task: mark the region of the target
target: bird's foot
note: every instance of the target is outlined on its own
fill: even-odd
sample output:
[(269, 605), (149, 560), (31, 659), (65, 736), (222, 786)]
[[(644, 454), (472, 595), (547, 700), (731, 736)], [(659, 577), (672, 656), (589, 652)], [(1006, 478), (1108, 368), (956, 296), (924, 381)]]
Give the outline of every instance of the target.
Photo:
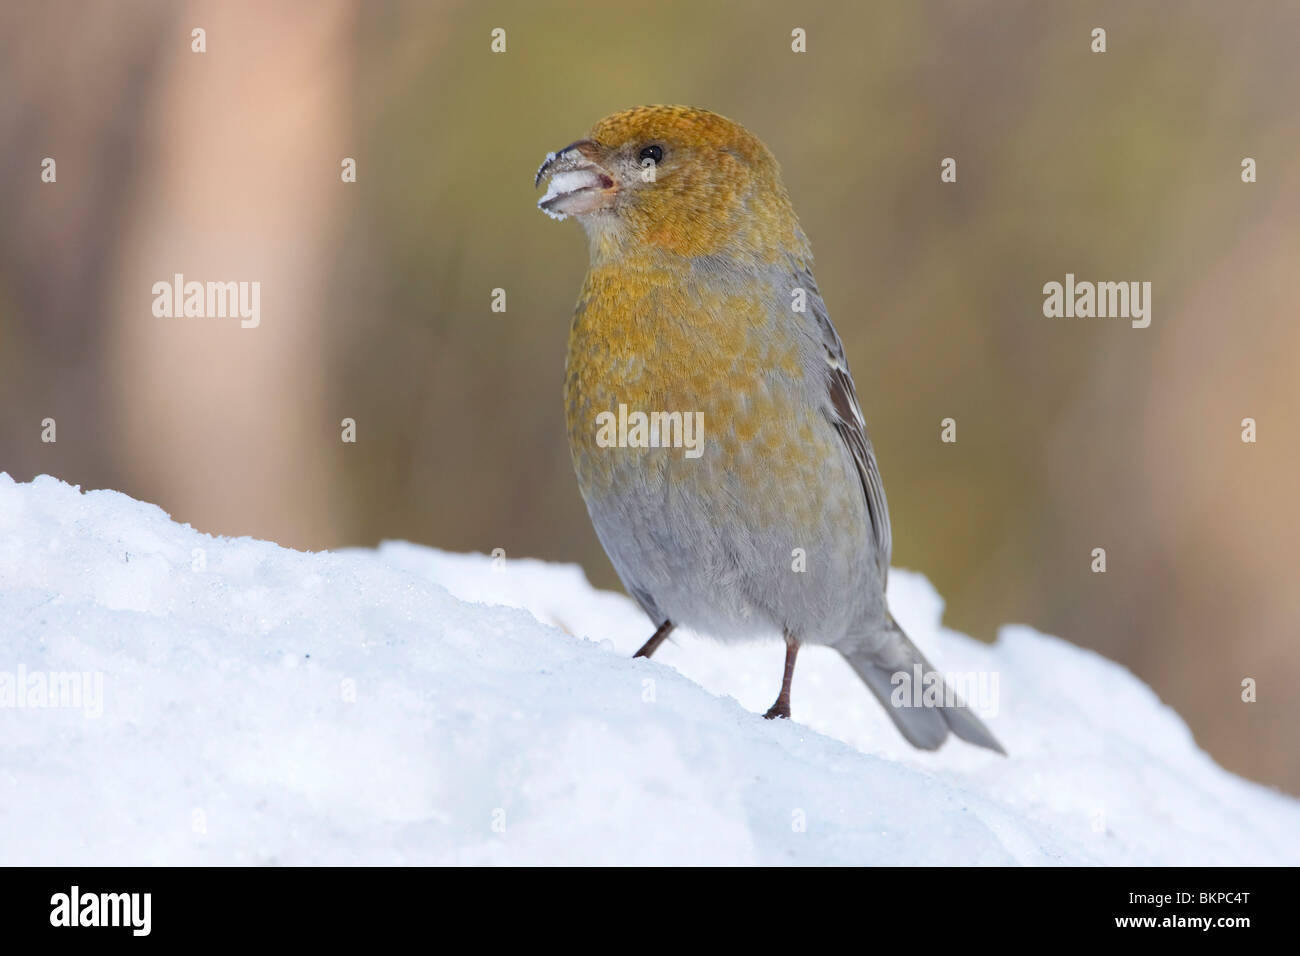
[(633, 656), (634, 658), (650, 658), (674, 628), (674, 623), (667, 619)]
[(791, 719), (791, 714), (790, 705), (788, 699), (783, 699), (779, 698), (767, 712), (763, 715), (765, 719), (774, 719), (778, 718), (787, 719)]
[(778, 718), (791, 719), (790, 696), (794, 665), (800, 644), (787, 630), (785, 634), (786, 650), (784, 672), (781, 688), (775, 703), (764, 715), (765, 719), (773, 719)]

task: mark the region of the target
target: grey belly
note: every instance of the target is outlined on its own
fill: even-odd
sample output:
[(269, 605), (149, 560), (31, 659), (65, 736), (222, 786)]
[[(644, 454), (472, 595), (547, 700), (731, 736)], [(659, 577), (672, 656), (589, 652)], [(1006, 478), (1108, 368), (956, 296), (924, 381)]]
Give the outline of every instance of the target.
[(626, 587), (658, 625), (665, 619), (723, 641), (778, 637), (787, 629), (802, 642), (830, 644), (853, 632), (870, 633), (885, 619), (882, 586), (873, 553), (865, 502), (852, 461), (837, 440), (825, 446), (821, 460), (800, 460), (795, 468), (759, 467), (716, 445), (697, 460), (686, 460), (674, 449), (618, 450), (611, 493), (588, 497), (587, 504), (597, 534)]

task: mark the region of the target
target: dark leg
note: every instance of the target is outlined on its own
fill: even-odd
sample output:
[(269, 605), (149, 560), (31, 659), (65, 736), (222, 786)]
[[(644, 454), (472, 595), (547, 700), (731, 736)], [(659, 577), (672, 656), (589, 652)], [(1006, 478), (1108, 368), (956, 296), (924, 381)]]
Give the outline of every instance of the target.
[(645, 644), (634, 654), (634, 658), (650, 658), (658, 648), (669, 635), (674, 628), (674, 624), (668, 619), (662, 624)]
[(786, 651), (783, 680), (781, 689), (776, 701), (764, 715), (765, 719), (782, 718), (789, 719), (791, 715), (790, 704), (790, 693), (794, 667), (799, 645), (798, 641), (788, 632), (785, 633)]

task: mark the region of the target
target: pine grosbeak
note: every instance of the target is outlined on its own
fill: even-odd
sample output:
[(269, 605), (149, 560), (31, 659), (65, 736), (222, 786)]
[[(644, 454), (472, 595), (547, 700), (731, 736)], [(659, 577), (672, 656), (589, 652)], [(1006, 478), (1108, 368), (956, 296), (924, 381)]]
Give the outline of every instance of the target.
[[(555, 217), (577, 216), (589, 238), (590, 264), (572, 322), (565, 379), (567, 429), (577, 478), (597, 534), (622, 580), (657, 628), (637, 656), (650, 656), (677, 624), (725, 640), (784, 634), (787, 661), (781, 691), (767, 717), (789, 717), (792, 672), (800, 643), (829, 644), (846, 658), (912, 745), (933, 750), (952, 732), (964, 740), (1002, 752), (997, 740), (948, 687), (889, 614), (884, 594), (891, 553), (891, 531), (883, 487), (841, 343), (812, 275), (812, 255), (770, 151), (744, 127), (705, 109), (648, 105), (598, 121), (586, 137), (547, 157), (536, 178), (549, 184), (538, 206)], [(909, 688), (917, 678), (946, 692), (922, 699)]]

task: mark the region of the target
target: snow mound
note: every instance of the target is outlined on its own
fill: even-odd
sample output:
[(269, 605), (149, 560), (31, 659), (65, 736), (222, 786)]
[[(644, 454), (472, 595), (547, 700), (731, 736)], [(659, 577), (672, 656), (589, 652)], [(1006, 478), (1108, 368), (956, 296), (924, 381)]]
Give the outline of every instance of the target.
[(780, 682), (780, 642), (736, 648), (683, 634), (650, 661), (630, 659), (649, 625), (629, 599), (593, 590), (577, 567), (450, 553), (394, 542), (372, 551), (308, 554), (249, 539), (214, 538), (173, 522), (160, 509), (112, 491), (82, 492), (50, 477), (19, 485), (0, 475), (0, 865), (433, 863), (820, 864), (1294, 864), (1300, 861), (1300, 802), (1226, 773), (1196, 747), (1184, 723), (1128, 671), (1096, 655), (1023, 627), (1007, 627), (993, 647), (940, 628), (942, 601), (922, 576), (895, 571), (889, 597), (899, 620), (941, 669), (997, 676), (997, 711), (987, 721), (1011, 754), (1007, 759), (952, 741), (936, 755), (912, 751), (835, 652), (809, 647), (799, 657), (791, 723), (761, 720)]

